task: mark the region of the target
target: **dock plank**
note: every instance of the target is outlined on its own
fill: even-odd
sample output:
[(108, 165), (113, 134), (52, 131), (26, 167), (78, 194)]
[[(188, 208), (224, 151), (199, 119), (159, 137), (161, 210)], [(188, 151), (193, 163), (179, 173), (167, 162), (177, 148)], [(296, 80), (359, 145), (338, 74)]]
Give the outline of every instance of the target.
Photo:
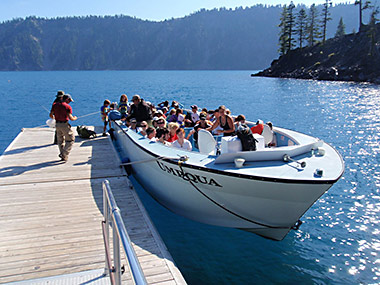
[[(105, 178), (109, 181), (117, 203), (120, 209), (133, 245), (144, 273), (149, 284), (182, 284), (186, 283), (150, 220), (146, 211), (130, 183), (123, 168), (120, 167), (119, 162), (109, 138), (104, 137), (88, 140), (76, 139), (68, 162), (62, 163), (58, 157), (58, 147), (52, 144), (54, 133), (52, 128), (24, 129), (0, 158), (0, 283), (29, 280), (104, 268), (104, 248), (101, 225), (103, 219), (102, 184)], [(132, 283), (130, 272), (123, 274), (123, 283)], [(122, 264), (127, 262), (123, 259)]]

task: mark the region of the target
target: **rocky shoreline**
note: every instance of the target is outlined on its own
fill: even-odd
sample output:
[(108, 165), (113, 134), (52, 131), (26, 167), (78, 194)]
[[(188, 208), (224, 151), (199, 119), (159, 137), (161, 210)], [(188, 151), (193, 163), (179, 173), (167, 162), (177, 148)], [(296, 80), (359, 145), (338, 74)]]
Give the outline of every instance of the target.
[(304, 79), (340, 81), (368, 82), (380, 84), (380, 25), (377, 23), (376, 42), (373, 46), (368, 33), (368, 29), (358, 33), (346, 35), (340, 38), (333, 38), (326, 41), (325, 44), (320, 43), (315, 46), (292, 50), (278, 59), (272, 62), (270, 67), (262, 71), (250, 76), (257, 76)]

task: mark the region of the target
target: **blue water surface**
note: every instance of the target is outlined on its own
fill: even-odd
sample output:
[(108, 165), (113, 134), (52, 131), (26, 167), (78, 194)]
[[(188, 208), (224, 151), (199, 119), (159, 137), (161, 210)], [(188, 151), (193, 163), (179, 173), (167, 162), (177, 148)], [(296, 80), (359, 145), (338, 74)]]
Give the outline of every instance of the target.
[(379, 237), (380, 183), (380, 138), (380, 87), (375, 85), (364, 84), (250, 77), (249, 71), (68, 71), (64, 72), (0, 72), (0, 101), (2, 108), (0, 115), (0, 154), (5, 150), (22, 128), (29, 128), (44, 125), (57, 90), (63, 90), (72, 95), (75, 101), (72, 105), (75, 114), (81, 118), (75, 124), (101, 125), (99, 114), (81, 117), (98, 111), (104, 99), (118, 101), (121, 94), (126, 93), (130, 99), (133, 94), (139, 94), (148, 101), (178, 100), (188, 107), (193, 104), (212, 109), (224, 104), (235, 114), (244, 114), (252, 120), (272, 121), (274, 125), (296, 130), (322, 139), (334, 146), (342, 155), (346, 164), (344, 176), (301, 218), (304, 222), (299, 231), (292, 231), (282, 242), (274, 242), (243, 231), (206, 225), (191, 221), (174, 214), (159, 205), (135, 182), (136, 188), (151, 217), (185, 278), (189, 284), (266, 284), (271, 283), (294, 284), (371, 284), (380, 283), (380, 241)]

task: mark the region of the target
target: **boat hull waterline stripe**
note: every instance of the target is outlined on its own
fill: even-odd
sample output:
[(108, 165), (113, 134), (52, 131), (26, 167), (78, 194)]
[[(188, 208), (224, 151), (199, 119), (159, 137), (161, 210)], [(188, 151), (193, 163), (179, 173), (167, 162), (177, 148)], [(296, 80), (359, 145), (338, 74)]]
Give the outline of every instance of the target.
[[(224, 206), (215, 201), (207, 195), (200, 190), (191, 180), (189, 180), (190, 184), (200, 193), (209, 200), (216, 205), (229, 213), (241, 219), (249, 222), (254, 224), (269, 228), (274, 229), (289, 229), (292, 227), (280, 227), (272, 226), (257, 222), (250, 219), (242, 216), (228, 209)], [(178, 164), (182, 171), (185, 173), (182, 168), (182, 163), (179, 162)], [(262, 228), (257, 228), (260, 229)]]

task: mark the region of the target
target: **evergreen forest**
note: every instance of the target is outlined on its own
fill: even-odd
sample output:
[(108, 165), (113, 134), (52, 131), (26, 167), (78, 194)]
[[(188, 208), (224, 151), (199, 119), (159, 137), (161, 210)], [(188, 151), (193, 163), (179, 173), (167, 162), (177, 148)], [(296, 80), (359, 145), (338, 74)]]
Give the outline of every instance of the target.
[[(273, 59), (286, 52), (279, 41), (281, 34), (281, 20), (284, 15), (284, 9), (288, 9), (290, 5), (280, 6), (255, 5), (246, 8), (201, 10), (182, 18), (170, 19), (158, 22), (139, 19), (123, 15), (103, 16), (70, 17), (47, 19), (32, 16), (24, 19), (14, 19), (0, 24), (0, 70), (146, 70), (150, 69), (163, 70), (203, 70), (208, 69), (231, 70), (258, 70), (269, 66)], [(326, 39), (336, 36), (339, 25), (343, 25), (346, 33), (351, 33), (359, 30), (357, 7), (352, 4), (329, 5), (329, 12), (325, 35)], [(306, 12), (310, 7), (293, 5), (294, 13), (298, 13), (303, 8)], [(295, 37), (290, 42), (290, 49), (296, 47), (297, 43)], [(324, 5), (314, 6), (318, 13), (322, 13)], [(369, 21), (368, 13), (364, 11), (363, 22)], [(307, 45), (306, 38), (301, 44)]]

